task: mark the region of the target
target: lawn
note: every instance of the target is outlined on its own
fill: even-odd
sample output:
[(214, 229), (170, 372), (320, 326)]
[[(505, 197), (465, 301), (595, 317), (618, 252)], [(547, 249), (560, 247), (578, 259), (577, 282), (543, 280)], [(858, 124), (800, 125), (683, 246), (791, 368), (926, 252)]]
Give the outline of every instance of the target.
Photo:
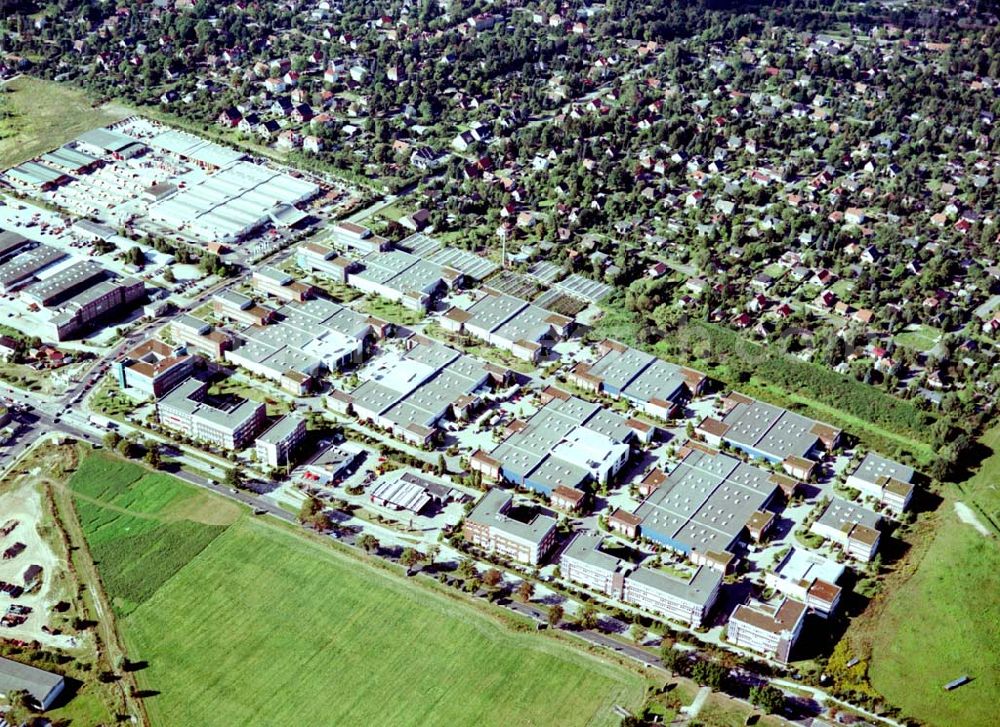
[(918, 351), (927, 351), (933, 348), (937, 343), (940, 338), (941, 334), (939, 330), (929, 326), (913, 324), (907, 327), (907, 330), (897, 334), (893, 337), (895, 342), (899, 345)]
[(570, 651), (537, 635), (510, 633), (476, 610), (452, 603), (443, 596), (330, 551), (277, 528), (244, 518), (225, 532), (122, 623), (133, 658), (149, 662), (139, 676), (143, 687), (160, 693), (146, 701), (153, 723), (216, 725), (247, 724), (294, 724), (307, 715), (311, 724), (617, 724), (612, 705), (638, 708), (644, 692), (640, 678)]
[(90, 100), (81, 91), (57, 83), (24, 76), (2, 86), (8, 93), (0, 93), (0, 105), (5, 114), (0, 116), (0, 168), (7, 168), (37, 156), (69, 141), (87, 130), (112, 123), (125, 117), (126, 111), (115, 111), (104, 107), (94, 108)]
[(385, 299), (378, 296), (368, 296), (359, 307), (366, 313), (380, 319), (403, 326), (412, 326), (423, 320), (424, 315), (419, 312), (406, 308), (402, 304)]
[[(1000, 697), (1000, 601), (997, 589), (997, 574), (1000, 570), (1000, 548), (995, 538), (985, 539), (970, 526), (959, 522), (949, 500), (942, 505), (937, 532), (913, 576), (900, 588), (892, 592), (877, 622), (877, 630), (871, 634), (871, 661), (868, 675), (874, 687), (905, 713), (934, 725), (988, 726), (996, 724), (996, 705)], [(942, 685), (962, 675), (970, 675), (974, 681), (950, 693)]]

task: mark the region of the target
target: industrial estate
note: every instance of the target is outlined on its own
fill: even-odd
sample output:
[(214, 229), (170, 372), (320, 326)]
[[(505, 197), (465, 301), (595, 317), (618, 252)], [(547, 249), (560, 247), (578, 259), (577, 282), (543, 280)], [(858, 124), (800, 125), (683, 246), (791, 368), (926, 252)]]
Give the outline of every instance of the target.
[[(213, 80), (185, 96), (171, 87), (151, 103), (99, 105), (19, 153), (0, 148), (0, 375), (0, 724), (439, 724), (759, 724), (988, 725), (997, 694), (996, 622), (972, 650), (962, 637), (910, 694), (894, 680), (915, 652), (902, 650), (908, 630), (937, 632), (923, 597), (946, 601), (941, 630), (972, 594), (995, 605), (1000, 592), (980, 568), (996, 562), (996, 513), (977, 490), (989, 479), (996, 311), (995, 261), (980, 249), (958, 247), (919, 311), (865, 288), (892, 247), (878, 223), (901, 226), (915, 194), (897, 150), (917, 142), (907, 132), (866, 135), (861, 159), (837, 138), (886, 93), (875, 69), (850, 84), (857, 105), (842, 108), (825, 64), (866, 64), (870, 53), (951, 53), (931, 47), (944, 10), (921, 3), (918, 16), (883, 3), (832, 10), (834, 30), (811, 10), (796, 34), (777, 10), (713, 7), (668, 31), (669, 3), (629, 10), (630, 3), (441, 3), (433, 4), (283, 3), (290, 23), (245, 44), (243, 16), (195, 2), (111, 9), (92, 3), (90, 38), (58, 41), (115, 75), (120, 64), (103, 40), (121, 36), (127, 65), (182, 86), (189, 75)], [(968, 129), (952, 118), (949, 135), (979, 135), (964, 154), (984, 184), (954, 168), (950, 194), (925, 166), (949, 226), (966, 219), (993, 246), (996, 212), (968, 201), (997, 181), (996, 54), (982, 8), (964, 8), (961, 44), (986, 47), (978, 72), (960, 71), (965, 85), (995, 100)], [(546, 83), (547, 110), (521, 116), (458, 69), (491, 63), (487, 37), (504, 26), (562, 40), (529, 64), (576, 69)], [(501, 104), (497, 121), (460, 123), (440, 150), (434, 110), (389, 100), (454, 31), (462, 51), (435, 52), (466, 112)], [(34, 44), (58, 19), (13, 6), (0, 51), (5, 89), (32, 79)], [(727, 129), (766, 108), (812, 126), (810, 151), (767, 162), (770, 136)], [(165, 60), (183, 36), (202, 52), (222, 32), (229, 46), (185, 68), (173, 59), (147, 70), (159, 52), (134, 34), (142, 23), (156, 25)], [(929, 585), (942, 536), (968, 538), (978, 556), (951, 551), (965, 584), (952, 594)], [(552, 176), (553, 200), (537, 204), (538, 177), (567, 154), (596, 178), (584, 189)], [(924, 230), (894, 266), (916, 278), (946, 252)], [(633, 178), (646, 212), (600, 190), (604, 159)], [(701, 51), (713, 90), (690, 104), (687, 76), (663, 69)], [(224, 95), (226, 73), (248, 97), (193, 121), (178, 105), (196, 106), (203, 91)], [(588, 115), (614, 119), (574, 147), (549, 128)], [(649, 142), (635, 158), (615, 141), (620, 121)], [(652, 137), (674, 104), (693, 129)], [(413, 62), (383, 65), (403, 39), (412, 44)], [(940, 331), (933, 350), (905, 351), (932, 326)], [(520, 132), (534, 141), (530, 163), (518, 162)], [(976, 304), (980, 323), (943, 312)], [(514, 85), (520, 59), (492, 72)], [(684, 151), (702, 137), (713, 140), (709, 155)], [(395, 640), (420, 653), (411, 670)], [(736, 24), (709, 41), (721, 18)], [(332, 30), (353, 17), (357, 34)], [(615, 30), (613, 50), (595, 29)], [(290, 37), (311, 37), (308, 56)], [(629, 19), (654, 23), (644, 37)]]

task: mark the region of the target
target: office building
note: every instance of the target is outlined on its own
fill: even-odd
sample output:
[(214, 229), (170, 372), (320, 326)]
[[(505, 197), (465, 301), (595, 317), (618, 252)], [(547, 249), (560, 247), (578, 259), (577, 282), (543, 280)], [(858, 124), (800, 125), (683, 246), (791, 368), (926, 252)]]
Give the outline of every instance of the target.
[(263, 424), (265, 417), (265, 404), (236, 398), (213, 397), (209, 393), (210, 383), (191, 378), (180, 384), (156, 402), (157, 417), (161, 424), (185, 436), (204, 441), (229, 450), (241, 449), (252, 440)]
[(738, 606), (730, 618), (727, 628), (727, 640), (733, 644), (762, 654), (768, 658), (784, 663), (788, 663), (793, 648), (801, 632), (806, 612), (806, 604), (786, 597), (777, 607), (761, 604)]
[(306, 422), (301, 416), (287, 415), (282, 417), (256, 439), (255, 450), (258, 462), (271, 468), (275, 468), (287, 466), (293, 463), (293, 455), (306, 437)]
[(494, 488), (489, 490), (465, 519), (463, 533), (466, 540), (488, 551), (531, 565), (538, 565), (555, 543), (557, 521), (553, 518), (535, 513), (529, 521), (524, 521), (508, 516), (513, 503), (513, 497), (502, 489)]

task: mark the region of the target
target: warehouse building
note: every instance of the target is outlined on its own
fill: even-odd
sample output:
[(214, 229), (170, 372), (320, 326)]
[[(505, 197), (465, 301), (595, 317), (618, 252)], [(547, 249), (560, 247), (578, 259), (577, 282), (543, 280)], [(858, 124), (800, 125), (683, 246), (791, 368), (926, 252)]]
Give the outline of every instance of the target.
[(480, 401), (480, 392), (487, 388), (508, 382), (509, 372), (494, 365), (483, 363), (441, 344), (422, 337), (413, 337), (407, 344), (407, 348), (403, 353), (387, 352), (374, 367), (360, 371), (363, 383), (347, 395), (338, 398), (334, 404), (344, 411), (351, 407), (359, 419), (389, 430), (398, 438), (419, 445), (429, 443), (435, 434), (438, 423), (447, 416), (457, 421), (467, 420)]
[(440, 506), (452, 501), (467, 499), (464, 494), (445, 484), (430, 479), (423, 475), (405, 470), (395, 470), (381, 476), (375, 483), (368, 497), (375, 504), (396, 511), (406, 511), (418, 516), (431, 505)]
[(208, 392), (211, 384), (192, 378), (188, 378), (155, 403), (159, 423), (185, 436), (208, 442), (228, 450), (242, 449), (260, 429), (265, 419), (265, 404), (236, 398), (222, 398), (210, 396)]
[(426, 312), (439, 292), (445, 287), (447, 277), (443, 268), (400, 250), (392, 250), (387, 252), (373, 253), (358, 260), (360, 270), (348, 274), (347, 279), (348, 284), (368, 294), (375, 294), (419, 312)]
[(186, 353), (183, 347), (171, 346), (157, 339), (149, 339), (124, 354), (115, 364), (118, 383), (122, 389), (133, 390), (145, 396), (158, 398), (192, 374), (194, 359)]
[(275, 423), (256, 439), (255, 450), (258, 462), (272, 468), (284, 467), (290, 465), (296, 450), (304, 440), (307, 432), (305, 419), (298, 416), (288, 415), (280, 418)]
[(36, 275), (58, 262), (65, 260), (69, 256), (60, 250), (44, 244), (34, 244), (31, 240), (26, 243), (15, 247), (7, 252), (7, 259), (0, 266), (0, 289), (4, 294), (8, 294), (36, 280)]
[(615, 398), (625, 398), (647, 414), (664, 419), (672, 419), (687, 400), (702, 393), (707, 379), (705, 375), (688, 368), (677, 366), (651, 355), (610, 340), (604, 340), (598, 347), (599, 356), (595, 362), (577, 364), (568, 377), (574, 384), (584, 389), (609, 395)]
[(174, 129), (166, 129), (145, 140), (148, 146), (161, 152), (171, 154), (182, 161), (191, 162), (205, 169), (211, 170), (225, 167), (246, 158), (245, 154), (186, 132)]
[(867, 453), (857, 468), (847, 478), (846, 485), (859, 490), (863, 496), (872, 498), (880, 505), (897, 514), (902, 513), (908, 506), (912, 498), (914, 489), (913, 483), (916, 473), (914, 469), (872, 453)]
[(145, 154), (149, 147), (132, 137), (110, 128), (97, 128), (80, 135), (73, 143), (75, 149), (88, 155), (100, 158), (108, 157), (118, 160), (131, 158)]
[(64, 174), (87, 174), (102, 164), (101, 160), (91, 155), (68, 146), (64, 146), (44, 154), (39, 158), (41, 162)]
[(550, 401), (527, 421), (517, 420), (509, 424), (505, 441), (488, 454), (479, 450), (470, 460), (471, 467), (489, 477), (503, 480), (535, 491), (548, 497), (559, 486), (581, 489), (588, 482), (606, 483), (611, 482), (629, 458), (636, 433), (629, 421), (600, 405), (582, 400), (559, 390), (548, 389)]
[(782, 463), (791, 476), (807, 479), (818, 453), (834, 449), (839, 445), (841, 430), (775, 406), (733, 392), (723, 400), (723, 415), (721, 419), (705, 418), (695, 430), (714, 446), (723, 442), (752, 456), (774, 463)]
[(466, 540), (488, 551), (531, 565), (538, 565), (555, 543), (557, 522), (554, 518), (535, 513), (530, 520), (524, 521), (509, 516), (514, 497), (500, 488), (490, 489), (465, 519), (463, 533)]
[(685, 555), (695, 563), (726, 570), (732, 562), (734, 546), (746, 530), (755, 513), (766, 510), (779, 489), (771, 473), (730, 456), (695, 443), (691, 443), (680, 451), (681, 461), (651, 493), (634, 513), (641, 521), (640, 529), (642, 536)]
[(252, 324), (238, 331), (231, 349), (225, 352), (225, 359), (258, 375), (277, 382), (285, 389), (297, 395), (305, 394), (314, 383), (316, 378), (325, 372), (339, 370), (362, 361), (373, 336), (373, 327), (367, 317), (326, 299), (311, 299), (303, 302), (292, 302), (273, 312), (268, 325)]
[(793, 547), (773, 568), (765, 573), (765, 583), (767, 587), (804, 603), (808, 608), (822, 617), (827, 618), (834, 612), (840, 601), (841, 589), (836, 584), (846, 568), (841, 564), (813, 552)]
[(730, 618), (727, 628), (727, 638), (730, 643), (757, 652), (782, 663), (788, 663), (792, 649), (801, 633), (807, 608), (805, 604), (787, 597), (777, 607), (763, 604), (741, 605), (737, 607)]
[(434, 264), (460, 272), (468, 281), (482, 281), (498, 269), (498, 265), (487, 258), (470, 251), (447, 246), (441, 241), (419, 232), (406, 238), (397, 244), (399, 248), (425, 259)]
[(51, 708), (65, 689), (65, 679), (60, 675), (50, 672), (0, 656), (0, 696), (8, 698), (16, 691), (27, 691), (34, 702), (35, 707), (41, 711), (46, 711)]
[(67, 183), (73, 181), (73, 177), (52, 167), (44, 165), (36, 161), (28, 161), (6, 170), (4, 177), (10, 184), (16, 188), (28, 191), (48, 191)]
[(834, 496), (819, 517), (810, 527), (810, 531), (839, 545), (847, 555), (865, 563), (869, 562), (874, 556), (880, 542), (880, 533), (877, 528), (881, 520), (880, 516), (872, 510), (859, 506)]
[(566, 338), (570, 333), (574, 324), (573, 319), (549, 311), (512, 296), (487, 290), (489, 294), (466, 310), (452, 308), (444, 314), (441, 324), (447, 330), (454, 333), (471, 335), (499, 348), (510, 352), (518, 358), (530, 361), (537, 361), (558, 341)]
[(315, 197), (320, 191), (318, 184), (248, 162), (238, 161), (160, 202), (150, 205), (148, 215), (151, 220), (195, 240), (209, 244), (231, 244), (245, 239), (267, 224), (287, 224), (287, 207), (303, 203)]

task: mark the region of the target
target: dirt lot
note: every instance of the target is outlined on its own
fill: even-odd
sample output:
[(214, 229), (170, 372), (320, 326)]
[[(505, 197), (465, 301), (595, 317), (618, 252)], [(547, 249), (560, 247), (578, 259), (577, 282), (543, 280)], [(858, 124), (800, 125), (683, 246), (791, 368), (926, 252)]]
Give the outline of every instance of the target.
[(49, 634), (41, 629), (48, 622), (52, 606), (70, 594), (65, 593), (68, 574), (60, 558), (43, 536), (39, 528), (44, 519), (44, 504), (39, 486), (24, 483), (0, 495), (0, 526), (12, 519), (20, 522), (9, 535), (0, 539), (0, 551), (5, 550), (15, 543), (24, 543), (27, 547), (21, 554), (10, 560), (0, 560), (0, 580), (23, 586), (23, 574), (30, 565), (38, 565), (42, 568), (41, 585), (12, 600), (7, 594), (0, 594), (0, 612), (5, 613), (12, 603), (28, 606), (34, 609), (24, 624), (10, 628), (0, 628), (0, 637), (30, 641), (36, 640), (42, 644), (67, 648), (76, 647), (76, 639), (70, 636)]

